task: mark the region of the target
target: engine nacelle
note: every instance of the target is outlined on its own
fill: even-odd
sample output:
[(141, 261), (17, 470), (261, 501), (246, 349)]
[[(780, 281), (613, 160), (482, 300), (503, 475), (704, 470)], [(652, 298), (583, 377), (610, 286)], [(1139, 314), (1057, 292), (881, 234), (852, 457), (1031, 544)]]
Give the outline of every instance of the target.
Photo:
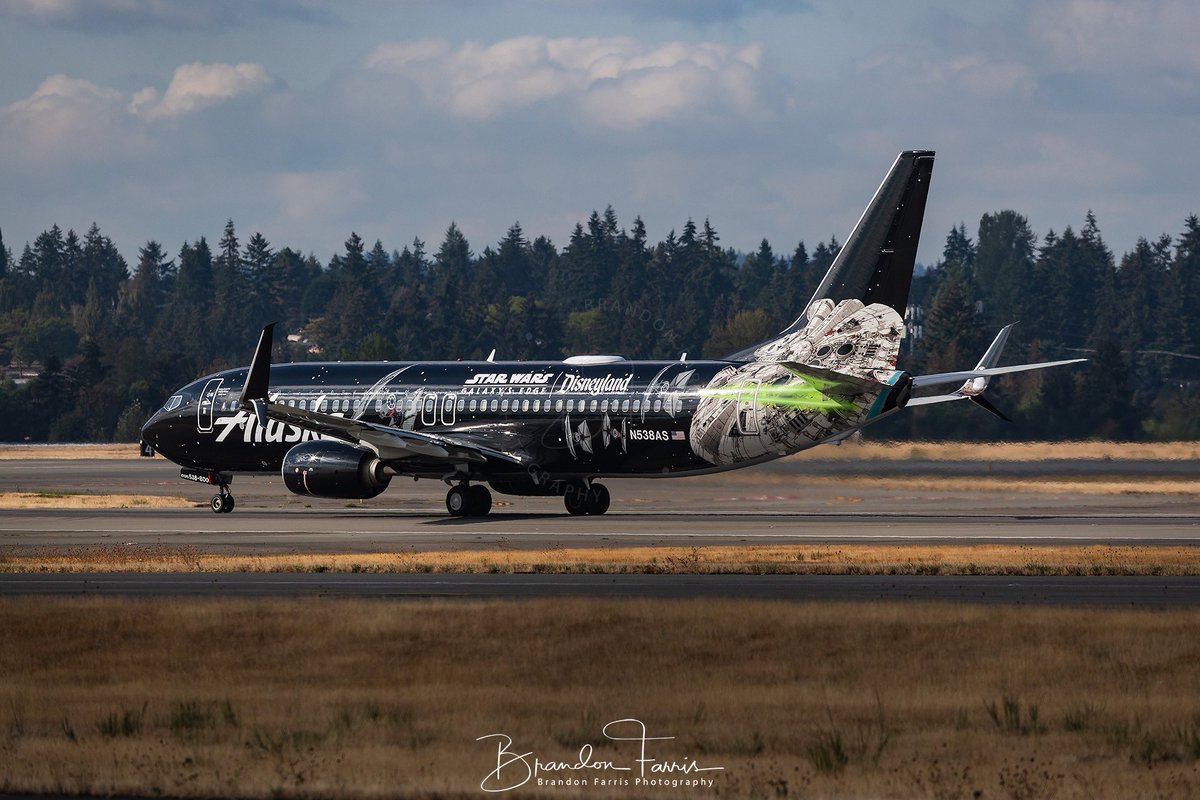
[(350, 499), (367, 499), (375, 497), (387, 488), (392, 476), (374, 453), (344, 442), (321, 440), (312, 440), (295, 445), (285, 456), (281, 471), (284, 484), (292, 493), (325, 498)]

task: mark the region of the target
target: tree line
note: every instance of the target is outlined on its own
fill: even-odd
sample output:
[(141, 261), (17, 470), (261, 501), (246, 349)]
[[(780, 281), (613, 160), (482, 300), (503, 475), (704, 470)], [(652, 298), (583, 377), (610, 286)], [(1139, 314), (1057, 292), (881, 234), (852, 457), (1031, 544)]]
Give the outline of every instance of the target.
[[(777, 253), (766, 239), (748, 255), (723, 246), (711, 223), (690, 221), (653, 244), (640, 217), (624, 228), (611, 207), (577, 224), (561, 249), (544, 235), (531, 239), (517, 222), (500, 242), (475, 253), (457, 225), (451, 223), (436, 251), (417, 238), (397, 251), (353, 234), (327, 263), (288, 247), (276, 248), (258, 231), (243, 241), (230, 220), (214, 248), (203, 236), (171, 253), (153, 239), (140, 247), (132, 270), (112, 240), (94, 225), (82, 236), (53, 224), (15, 256), (0, 237), (0, 363), (8, 375), (0, 387), (0, 441), (130, 441), (147, 415), (175, 388), (205, 373), (246, 363), (261, 324), (277, 319), (290, 335), (278, 358), (411, 360), (485, 358), (494, 348), (500, 360), (556, 359), (579, 353), (617, 353), (633, 358), (720, 357), (780, 330), (798, 316), (840, 248), (836, 239)], [(964, 404), (920, 409), (881, 424), (880, 435), (971, 439), (1190, 438), (1200, 437), (1200, 404), (1195, 391), (1200, 353), (1200, 220), (1188, 216), (1182, 234), (1141, 240), (1118, 261), (1104, 243), (1090, 211), (1081, 227), (1037, 237), (1022, 214), (1002, 211), (982, 216), (974, 240), (962, 223), (948, 233), (941, 259), (914, 278), (902, 367), (916, 373), (972, 367), (999, 326), (1019, 320), (1006, 352), (1006, 361), (1088, 357), (1086, 366), (1035, 373), (998, 382), (992, 395), (1018, 421), (1008, 426)]]

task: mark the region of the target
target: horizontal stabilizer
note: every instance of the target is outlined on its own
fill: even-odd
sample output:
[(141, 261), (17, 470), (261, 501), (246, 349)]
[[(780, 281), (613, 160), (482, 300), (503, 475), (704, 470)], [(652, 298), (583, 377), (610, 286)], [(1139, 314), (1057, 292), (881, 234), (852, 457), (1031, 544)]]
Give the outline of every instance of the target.
[(1057, 361), (989, 368), (916, 376), (913, 380), (914, 388), (935, 385), (953, 383), (959, 383), (977, 378), (988, 377), (1004, 374), (1035, 370), (1083, 362), (1088, 359), (1071, 359)]

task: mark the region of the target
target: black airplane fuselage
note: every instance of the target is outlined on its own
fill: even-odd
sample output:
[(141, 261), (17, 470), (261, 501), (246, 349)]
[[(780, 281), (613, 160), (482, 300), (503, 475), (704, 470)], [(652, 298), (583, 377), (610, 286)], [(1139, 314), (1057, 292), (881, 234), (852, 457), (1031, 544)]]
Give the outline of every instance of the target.
[[(415, 432), (469, 435), (498, 451), (522, 453), (523, 465), (468, 465), (466, 477), (504, 483), (542, 483), (544, 478), (600, 477), (610, 475), (651, 476), (699, 472), (723, 468), (699, 457), (689, 444), (688, 432), (704, 388), (729, 363), (718, 361), (635, 362), (615, 359), (601, 363), (531, 362), (359, 362), (274, 364), (270, 371), (271, 401), (297, 408)], [(159, 452), (185, 467), (233, 472), (278, 472), (288, 451), (298, 443), (323, 437), (298, 426), (270, 419), (266, 427), (238, 401), (248, 370), (242, 367), (201, 378), (178, 391), (146, 426), (145, 439)], [(395, 465), (402, 474), (440, 478), (449, 472), (444, 461), (425, 461), (417, 454)]]

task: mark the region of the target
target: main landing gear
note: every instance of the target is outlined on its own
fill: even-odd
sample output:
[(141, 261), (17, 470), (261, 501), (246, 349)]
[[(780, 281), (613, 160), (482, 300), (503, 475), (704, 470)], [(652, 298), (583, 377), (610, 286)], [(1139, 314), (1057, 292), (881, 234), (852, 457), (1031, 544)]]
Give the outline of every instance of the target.
[(449, 513), (453, 516), (485, 516), (489, 513), (492, 502), (491, 494), (485, 485), (479, 484), (471, 486), (464, 483), (452, 487), (448, 492), (446, 498), (446, 506)]
[(564, 496), (564, 503), (569, 515), (602, 515), (607, 511), (610, 505), (610, 494), (608, 488), (601, 484), (593, 482), (587, 485), (569, 486)]

